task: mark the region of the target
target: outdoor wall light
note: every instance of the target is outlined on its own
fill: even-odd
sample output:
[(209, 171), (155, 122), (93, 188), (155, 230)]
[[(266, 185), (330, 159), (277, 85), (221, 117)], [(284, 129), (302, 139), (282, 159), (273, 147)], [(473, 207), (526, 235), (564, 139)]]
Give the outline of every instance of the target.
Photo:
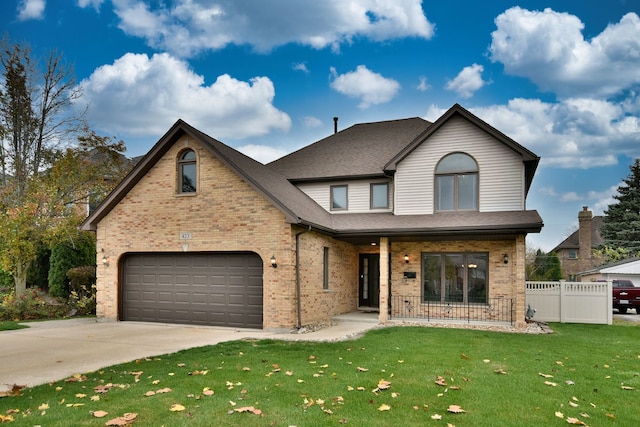
[(103, 254), (102, 259), (102, 264), (106, 267), (110, 266), (109, 265), (108, 258), (107, 258), (103, 247), (102, 250), (101, 250)]
[(274, 268), (277, 268), (277, 263), (275, 255), (272, 255), (272, 257), (270, 259), (271, 266)]
[(405, 263), (409, 263), (409, 257), (407, 253), (406, 255), (405, 253), (404, 258)]
[(505, 253), (503, 256), (503, 260), (504, 264), (508, 264), (509, 260), (509, 258), (508, 254)]

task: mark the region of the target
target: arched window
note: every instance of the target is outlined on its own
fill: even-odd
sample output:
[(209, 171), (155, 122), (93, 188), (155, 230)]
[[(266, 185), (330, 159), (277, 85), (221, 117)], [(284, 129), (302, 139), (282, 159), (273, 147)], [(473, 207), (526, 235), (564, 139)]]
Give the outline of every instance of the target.
[(181, 153), (178, 160), (178, 193), (195, 193), (197, 188), (197, 172), (196, 155), (193, 150), (188, 149)]
[(436, 199), (436, 211), (478, 210), (478, 195), (479, 191), (478, 184), (478, 166), (475, 160), (469, 155), (462, 153), (452, 153), (442, 158), (438, 164), (435, 171)]

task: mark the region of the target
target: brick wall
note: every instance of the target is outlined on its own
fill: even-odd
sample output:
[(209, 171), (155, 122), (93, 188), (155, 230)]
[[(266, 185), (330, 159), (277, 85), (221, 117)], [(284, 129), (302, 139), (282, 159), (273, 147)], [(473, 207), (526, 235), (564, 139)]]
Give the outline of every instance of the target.
[[(474, 252), (485, 252), (489, 254), (489, 277), (488, 298), (508, 298), (514, 300), (514, 317), (517, 328), (524, 326), (525, 313), (524, 302), (525, 288), (524, 265), (524, 236), (519, 236), (514, 240), (504, 240), (486, 241), (480, 240), (458, 241), (423, 242), (394, 242), (391, 246), (391, 292), (393, 296), (422, 296), (421, 267), (421, 256), (422, 252), (449, 253)], [(405, 271), (417, 272), (415, 279), (408, 279), (403, 276)], [(509, 263), (505, 265), (503, 257), (505, 253), (509, 256)], [(409, 263), (405, 263), (404, 254), (409, 255)]]
[[(118, 319), (119, 302), (118, 283), (121, 257), (126, 253), (151, 252), (254, 251), (263, 259), (264, 307), (264, 328), (291, 327), (296, 320), (294, 254), (292, 244), (292, 231), (283, 214), (256, 191), (225, 166), (199, 143), (183, 138), (170, 149), (112, 211), (98, 223), (97, 232), (98, 267), (97, 278), (98, 318)], [(176, 194), (176, 161), (178, 154), (185, 146), (193, 149), (198, 155), (198, 191), (196, 196)], [(270, 268), (270, 259), (274, 254), (278, 261), (278, 269)], [(180, 232), (191, 232), (191, 240), (180, 240)], [(102, 256), (107, 256), (108, 266), (102, 263)]]

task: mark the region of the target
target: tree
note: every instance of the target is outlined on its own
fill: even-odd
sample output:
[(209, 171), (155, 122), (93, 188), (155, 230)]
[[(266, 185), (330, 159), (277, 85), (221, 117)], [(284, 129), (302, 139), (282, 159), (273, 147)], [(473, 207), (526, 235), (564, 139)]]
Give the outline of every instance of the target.
[(535, 250), (531, 250), (527, 250), (526, 274), (527, 280), (536, 281), (553, 281), (562, 279), (562, 272), (560, 260), (555, 252), (547, 253), (542, 252), (540, 249)]
[(70, 67), (65, 65), (60, 54), (53, 50), (43, 62), (44, 66), (40, 69), (40, 62), (34, 60), (30, 50), (5, 39), (1, 41), (0, 62), (4, 84), (0, 83), (0, 171), (1, 175), (0, 202), (0, 266), (14, 277), (16, 294), (20, 295), (26, 291), (27, 274), (42, 244), (50, 247), (57, 241), (78, 239), (78, 226), (85, 216), (88, 196), (96, 193), (99, 197), (121, 174), (124, 143), (96, 135), (80, 116), (72, 114), (72, 102), (80, 96)]
[(617, 188), (618, 194), (613, 196), (618, 202), (608, 206), (603, 219), (603, 225), (600, 230), (604, 241), (604, 246), (612, 248), (622, 248), (631, 253), (638, 253), (640, 250), (640, 159), (636, 159), (630, 167), (630, 174), (623, 180), (623, 184)]

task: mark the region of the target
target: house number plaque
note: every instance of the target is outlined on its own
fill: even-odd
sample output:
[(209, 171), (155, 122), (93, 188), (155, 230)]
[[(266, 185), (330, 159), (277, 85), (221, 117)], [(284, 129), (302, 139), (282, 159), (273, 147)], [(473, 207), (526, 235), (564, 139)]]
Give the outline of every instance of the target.
[(192, 238), (192, 233), (190, 232), (180, 232), (180, 240), (191, 240)]

